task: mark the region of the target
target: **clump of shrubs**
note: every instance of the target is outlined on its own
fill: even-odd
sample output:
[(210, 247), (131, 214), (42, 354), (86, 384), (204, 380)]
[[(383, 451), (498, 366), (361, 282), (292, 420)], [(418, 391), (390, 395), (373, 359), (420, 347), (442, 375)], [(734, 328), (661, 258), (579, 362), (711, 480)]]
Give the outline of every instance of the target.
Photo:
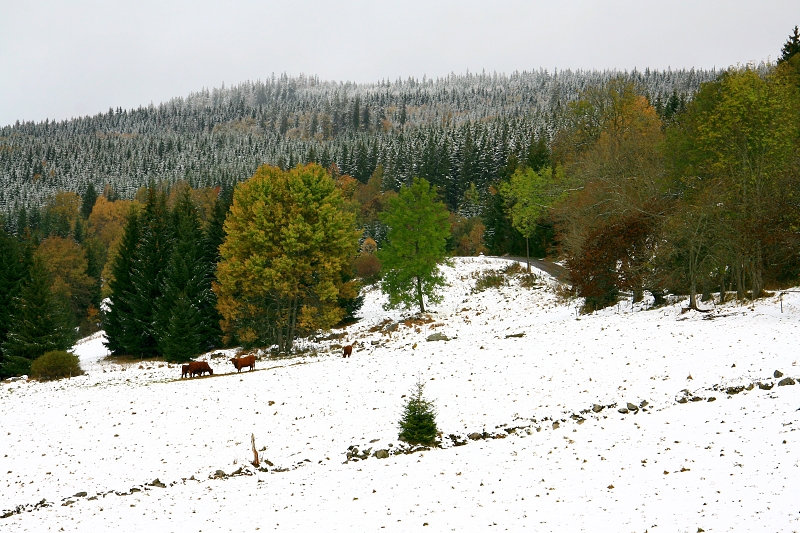
[(506, 279), (504, 273), (494, 270), (488, 270), (481, 273), (477, 278), (473, 292), (478, 293), (490, 288), (498, 288), (506, 285)]
[(435, 419), (436, 411), (433, 403), (423, 398), (424, 385), (420, 377), (410, 393), (401, 419), (399, 423), (400, 431), (398, 439), (411, 444), (434, 445), (438, 434), (438, 430)]
[(83, 375), (78, 356), (65, 351), (49, 351), (33, 361), (31, 365), (30, 376), (41, 381), (47, 381)]

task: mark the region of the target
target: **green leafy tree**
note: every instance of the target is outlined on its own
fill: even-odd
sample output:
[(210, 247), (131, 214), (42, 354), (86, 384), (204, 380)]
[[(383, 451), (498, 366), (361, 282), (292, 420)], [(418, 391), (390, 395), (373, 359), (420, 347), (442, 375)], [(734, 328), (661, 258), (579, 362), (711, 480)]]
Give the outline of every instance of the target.
[(776, 265), (786, 249), (794, 240), (794, 223), (787, 219), (797, 212), (791, 191), (797, 188), (798, 137), (800, 130), (800, 95), (797, 88), (786, 76), (776, 75), (761, 76), (750, 68), (730, 69), (717, 81), (703, 85), (684, 113), (668, 133), (667, 150), (676, 184), (684, 198), (691, 203), (704, 194), (706, 189), (713, 190), (718, 200), (712, 206), (718, 212), (718, 226), (725, 226), (717, 235), (723, 240), (716, 243), (718, 249), (729, 250), (725, 262), (732, 272), (739, 297), (744, 298), (748, 284), (752, 298), (758, 298), (763, 290), (765, 274)]
[(400, 431), (398, 438), (410, 444), (434, 445), (438, 433), (438, 429), (435, 421), (436, 413), (434, 404), (423, 397), (424, 389), (424, 383), (419, 379), (410, 392), (408, 400), (404, 407), (403, 413), (399, 423)]
[(552, 167), (545, 167), (538, 171), (527, 167), (517, 169), (508, 182), (500, 183), (500, 194), (504, 199), (507, 211), (513, 226), (526, 239), (526, 251), (527, 269), (530, 273), (530, 238), (537, 230), (539, 222), (547, 213), (550, 207), (561, 195), (557, 186), (564, 181), (562, 169), (558, 166), (554, 172)]
[(337, 304), (344, 287), (343, 274), (350, 270), (350, 262), (357, 250), (360, 232), (355, 230), (353, 214), (345, 210), (342, 195), (331, 176), (319, 165), (312, 164), (283, 171), (278, 167), (263, 166), (247, 181), (236, 187), (232, 205), (225, 223), (226, 238), (220, 249), (222, 260), (217, 267), (218, 283), (214, 286), (226, 338), (249, 344), (275, 344), (281, 353), (289, 353), (297, 336), (332, 327), (344, 317), (345, 311)]
[(67, 350), (74, 340), (74, 332), (68, 327), (69, 313), (67, 305), (54, 296), (51, 291), (51, 282), (46, 269), (39, 258), (34, 257), (26, 280), (19, 295), (14, 302), (14, 309), (6, 340), (2, 346), (3, 360), (0, 364), (0, 374), (4, 377), (29, 373), (31, 362), (46, 352), (54, 350)]
[(435, 304), (442, 300), (437, 290), (445, 285), (445, 280), (439, 269), (439, 264), (445, 261), (447, 240), (450, 235), (449, 213), (444, 204), (436, 199), (437, 191), (425, 179), (415, 178), (411, 186), (401, 188), (398, 195), (388, 200), (387, 210), (380, 215), (380, 220), (390, 228), (383, 246), (377, 253), (383, 270), (382, 290), (390, 297), (386, 308), (404, 307), (408, 309), (415, 305), (419, 306), (420, 312), (425, 313), (425, 299)]

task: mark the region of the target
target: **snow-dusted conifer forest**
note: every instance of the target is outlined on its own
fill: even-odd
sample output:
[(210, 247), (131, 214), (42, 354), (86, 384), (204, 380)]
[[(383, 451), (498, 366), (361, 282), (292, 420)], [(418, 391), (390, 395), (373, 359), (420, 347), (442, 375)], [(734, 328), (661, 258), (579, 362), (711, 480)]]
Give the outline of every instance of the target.
[(249, 177), (263, 163), (292, 168), (296, 163), (317, 162), (327, 168), (335, 162), (340, 171), (365, 182), (379, 164), (384, 168), (384, 187), (395, 190), (415, 176), (424, 177), (445, 191), (447, 204), (454, 209), (471, 182), (481, 190), (498, 178), (512, 155), (522, 162), (533, 138), (551, 136), (561, 125), (566, 104), (576, 99), (582, 90), (618, 77), (633, 82), (665, 118), (682, 108), (702, 82), (715, 80), (718, 71), (694, 70), (647, 71), (526, 71), (510, 74), (457, 74), (435, 79), (412, 79), (363, 84), (322, 81), (310, 76), (290, 77), (283, 75), (235, 86), (201, 90), (186, 97), (135, 109), (110, 109), (105, 113), (62, 121), (20, 122), (0, 128), (0, 211), (13, 223), (20, 208), (38, 207), (57, 191), (85, 192), (90, 182), (101, 192), (107, 184), (122, 198), (128, 198), (150, 181), (172, 183), (183, 179), (195, 187), (230, 186)]

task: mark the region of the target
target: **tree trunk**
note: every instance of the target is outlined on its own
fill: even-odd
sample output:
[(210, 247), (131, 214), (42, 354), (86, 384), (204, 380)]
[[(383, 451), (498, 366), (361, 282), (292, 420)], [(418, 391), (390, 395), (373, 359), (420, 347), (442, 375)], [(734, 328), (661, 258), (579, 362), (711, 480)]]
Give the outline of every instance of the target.
[(421, 285), (421, 280), (419, 276), (415, 278), (416, 280), (416, 285), (418, 301), (420, 308), (420, 313), (425, 313), (424, 300)]
[(531, 272), (530, 267), (529, 241), (529, 237), (527, 235), (526, 238), (526, 252), (527, 272), (529, 273)]

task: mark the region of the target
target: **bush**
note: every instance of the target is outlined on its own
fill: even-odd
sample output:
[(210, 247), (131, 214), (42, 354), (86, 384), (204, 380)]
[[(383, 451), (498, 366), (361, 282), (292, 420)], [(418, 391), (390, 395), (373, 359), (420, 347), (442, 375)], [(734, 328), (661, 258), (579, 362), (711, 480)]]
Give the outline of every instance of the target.
[(64, 351), (50, 351), (35, 359), (31, 365), (31, 377), (44, 381), (54, 380), (76, 376), (83, 374), (79, 362), (78, 356)]
[(356, 275), (367, 283), (372, 283), (378, 279), (381, 269), (381, 263), (375, 254), (362, 254), (354, 260), (353, 265)]
[(480, 274), (477, 278), (475, 286), (473, 290), (474, 293), (478, 293), (490, 288), (497, 288), (506, 285), (506, 279), (504, 273), (493, 270), (489, 270)]
[(434, 445), (438, 432), (435, 420), (436, 413), (433, 403), (423, 398), (424, 383), (419, 379), (410, 393), (410, 397), (404, 408), (404, 412), (399, 425), (401, 430), (398, 438), (410, 444)]

